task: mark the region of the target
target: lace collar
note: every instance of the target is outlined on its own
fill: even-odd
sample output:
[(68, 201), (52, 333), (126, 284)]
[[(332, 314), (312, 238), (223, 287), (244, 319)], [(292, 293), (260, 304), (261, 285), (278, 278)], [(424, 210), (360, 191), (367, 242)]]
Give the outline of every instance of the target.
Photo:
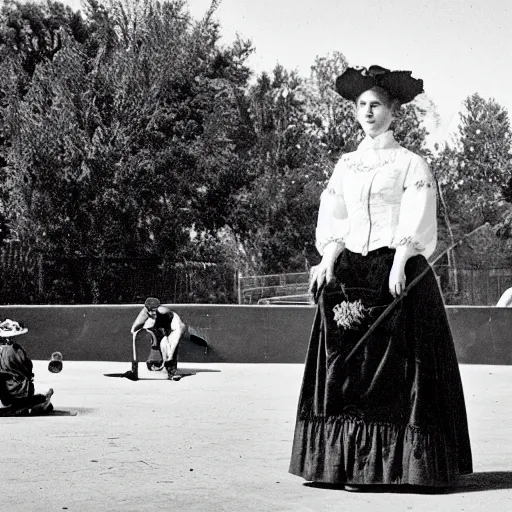
[(358, 147), (358, 152), (359, 150), (380, 149), (396, 149), (401, 146), (395, 140), (392, 130), (388, 130), (374, 138), (367, 136), (365, 137)]
[[(344, 159), (346, 166), (356, 173), (367, 172), (377, 169), (394, 162), (401, 147), (394, 138), (393, 132), (389, 130), (374, 138), (368, 136), (359, 144), (358, 149), (354, 152), (344, 155)], [(379, 151), (384, 149), (390, 151)]]

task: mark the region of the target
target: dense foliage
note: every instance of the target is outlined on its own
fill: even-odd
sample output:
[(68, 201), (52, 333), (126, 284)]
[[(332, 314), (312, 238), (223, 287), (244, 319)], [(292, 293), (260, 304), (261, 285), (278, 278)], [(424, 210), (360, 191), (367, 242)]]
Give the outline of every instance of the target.
[[(304, 271), (315, 262), (314, 231), (319, 195), (337, 159), (344, 152), (354, 150), (363, 135), (355, 123), (353, 106), (333, 92), (334, 79), (348, 64), (341, 52), (315, 59), (306, 78), (277, 66), (273, 71), (253, 77), (246, 61), (253, 50), (250, 41), (238, 40), (227, 46), (220, 45), (220, 28), (215, 19), (216, 0), (200, 21), (190, 17), (185, 0), (86, 0), (84, 14), (54, 2), (39, 3), (8, 1), (0, 12), (0, 224), (3, 243), (19, 242), (48, 261), (58, 258), (155, 258), (169, 266), (188, 261), (213, 263), (220, 274), (240, 272), (246, 274)], [(433, 155), (426, 146), (426, 102), (404, 106), (395, 133), (398, 141), (432, 161), (447, 206), (440, 215), (442, 237), (448, 240), (487, 220), (505, 239), (510, 237), (509, 203), (511, 199), (510, 128), (506, 111), (492, 100), (487, 101), (475, 95), (467, 99), (458, 142)], [(217, 300), (211, 288), (192, 300)], [(223, 302), (232, 293), (221, 286)]]

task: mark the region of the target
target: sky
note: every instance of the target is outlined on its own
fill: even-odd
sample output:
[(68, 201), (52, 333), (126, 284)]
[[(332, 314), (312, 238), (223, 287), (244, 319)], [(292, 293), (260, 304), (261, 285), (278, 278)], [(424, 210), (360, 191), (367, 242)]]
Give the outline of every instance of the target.
[[(302, 76), (309, 76), (310, 68), (316, 56), (326, 56), (334, 51), (342, 52), (351, 66), (368, 66), (375, 64), (394, 70), (411, 70), (414, 77), (423, 79), (426, 96), (436, 104), (441, 123), (439, 127), (429, 125), (431, 140), (441, 142), (450, 140), (450, 134), (457, 130), (463, 99), (476, 92), (486, 99), (493, 98), (512, 115), (512, 21), (512, 0), (222, 0), (215, 16), (221, 24), (222, 44), (228, 44), (239, 34), (242, 38), (251, 40), (256, 50), (248, 62), (255, 73), (272, 70), (278, 62), (289, 70), (297, 70)], [(211, 0), (188, 0), (189, 10), (194, 17), (201, 17), (207, 11)], [(65, 0), (71, 7), (80, 8), (80, 0)]]

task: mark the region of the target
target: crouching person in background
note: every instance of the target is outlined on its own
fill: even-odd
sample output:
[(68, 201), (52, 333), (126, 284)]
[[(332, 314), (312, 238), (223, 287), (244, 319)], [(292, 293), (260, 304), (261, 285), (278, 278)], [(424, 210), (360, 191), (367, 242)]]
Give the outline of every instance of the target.
[(0, 323), (0, 416), (23, 415), (39, 415), (51, 412), (53, 407), (50, 401), (53, 394), (53, 388), (44, 394), (35, 394), (34, 384), (33, 363), (26, 353), (22, 346), (11, 339), (24, 334), (29, 330), (21, 326), (18, 322), (8, 319)]
[(144, 328), (152, 334), (152, 342), (150, 355), (146, 363), (149, 370), (154, 371), (160, 370), (165, 368), (170, 379), (177, 380), (180, 378), (177, 374), (178, 352), (180, 342), (187, 331), (187, 327), (177, 314), (165, 305), (161, 305), (159, 299), (151, 297), (145, 300), (145, 304), (132, 325), (131, 332), (133, 336), (133, 356), (131, 378), (135, 380), (138, 378), (138, 362), (136, 346), (136, 341), (137, 333)]

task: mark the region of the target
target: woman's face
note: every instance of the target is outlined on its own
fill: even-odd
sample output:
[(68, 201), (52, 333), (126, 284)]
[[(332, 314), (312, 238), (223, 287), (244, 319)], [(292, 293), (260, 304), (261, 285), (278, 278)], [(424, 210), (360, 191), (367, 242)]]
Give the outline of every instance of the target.
[(359, 123), (366, 134), (371, 137), (376, 137), (388, 130), (393, 120), (393, 112), (391, 107), (377, 91), (373, 90), (367, 90), (360, 95), (356, 103), (356, 116)]

